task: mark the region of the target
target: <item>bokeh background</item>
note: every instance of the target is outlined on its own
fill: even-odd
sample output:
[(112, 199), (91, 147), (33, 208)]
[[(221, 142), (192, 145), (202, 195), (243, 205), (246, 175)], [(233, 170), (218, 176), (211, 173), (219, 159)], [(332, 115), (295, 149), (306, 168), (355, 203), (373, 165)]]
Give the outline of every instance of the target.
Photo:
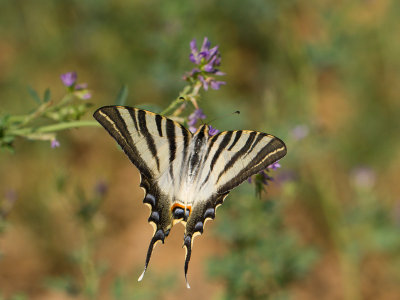
[[(25, 1), (1, 1), (0, 20), (0, 113), (20, 114), (29, 112), (36, 105), (29, 97), (27, 85), (41, 93), (49, 87), (56, 102), (66, 92), (58, 76), (68, 71), (78, 71), (78, 82), (87, 82), (92, 92), (93, 109), (114, 102), (119, 90), (124, 83), (129, 88), (128, 106), (150, 104), (156, 109), (166, 107), (185, 85), (182, 75), (193, 67), (188, 59), (190, 39), (196, 38), (200, 43), (205, 35), (220, 48), (227, 86), (203, 94), (200, 104), (209, 119), (220, 118), (212, 124), (221, 130), (252, 129), (277, 135), (287, 143), (288, 154), (281, 162), (282, 168), (269, 174), (275, 178), (259, 200), (254, 194), (254, 187), (245, 183), (230, 194), (214, 220), (208, 223), (204, 234), (195, 240), (189, 274), (192, 290), (185, 289), (183, 272), (184, 252), (182, 248), (183, 226), (176, 226), (164, 245), (156, 247), (145, 280), (138, 282), (153, 229), (147, 222), (148, 209), (143, 205), (138, 173), (102, 128), (89, 127), (59, 133), (60, 148), (51, 149), (48, 142), (15, 141), (15, 153), (0, 152), (0, 202), (4, 211), (13, 200), (14, 204), (2, 222), (0, 237), (0, 299), (233, 299), (400, 299), (400, 102), (400, 1), (394, 0), (303, 1), (298, 0), (200, 1), (104, 1)], [(222, 117), (236, 110), (242, 111), (240, 116)], [(91, 112), (84, 118), (91, 119)]]

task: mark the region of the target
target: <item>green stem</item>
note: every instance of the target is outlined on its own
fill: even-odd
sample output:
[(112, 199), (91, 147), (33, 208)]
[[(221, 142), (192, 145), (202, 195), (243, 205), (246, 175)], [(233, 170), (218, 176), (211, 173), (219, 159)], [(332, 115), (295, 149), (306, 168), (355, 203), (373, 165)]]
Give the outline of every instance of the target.
[(36, 128), (24, 128), (11, 130), (6, 134), (10, 135), (14, 135), (23, 136), (28, 135), (32, 133), (48, 133), (58, 131), (75, 128), (92, 126), (96, 127), (100, 127), (101, 125), (96, 121), (86, 120), (82, 120), (84, 121), (74, 121), (61, 123), (38, 127)]
[(44, 113), (53, 111), (58, 109), (66, 104), (72, 100), (72, 98), (71, 94), (66, 94), (61, 100), (61, 101), (55, 104), (51, 101), (42, 104), (33, 112), (29, 114), (22, 115), (10, 116), (9, 119), (10, 123), (21, 123), (16, 126), (21, 127), (25, 126), (32, 121), (42, 116)]
[(177, 107), (181, 104), (182, 104), (183, 100), (179, 97), (180, 98), (175, 99), (166, 109), (161, 112), (161, 115), (167, 115), (171, 113), (176, 110)]
[(46, 133), (50, 132), (59, 131), (67, 129), (83, 127), (101, 127), (100, 123), (96, 121), (88, 120), (83, 120), (79, 121), (74, 121), (56, 124), (44, 126), (39, 128), (35, 131), (41, 133)]
[(162, 115), (168, 115), (175, 111), (183, 102), (184, 101), (180, 98), (182, 97), (184, 98), (188, 96), (189, 95), (189, 91), (194, 87), (191, 85), (186, 85), (180, 93), (178, 98), (175, 99), (166, 109), (161, 112)]

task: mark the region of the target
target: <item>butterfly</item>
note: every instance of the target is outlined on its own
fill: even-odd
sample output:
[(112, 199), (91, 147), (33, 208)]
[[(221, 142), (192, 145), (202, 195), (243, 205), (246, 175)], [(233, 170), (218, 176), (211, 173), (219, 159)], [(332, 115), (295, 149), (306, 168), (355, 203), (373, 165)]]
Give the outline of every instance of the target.
[(210, 136), (208, 125), (203, 125), (193, 134), (181, 124), (161, 115), (145, 110), (123, 106), (104, 106), (95, 111), (94, 117), (120, 145), (133, 164), (137, 167), (141, 175), (140, 185), (145, 191), (144, 203), (150, 207), (151, 211), (148, 221), (154, 227), (154, 233), (149, 246), (145, 262), (144, 270), (137, 281), (142, 280), (148, 266), (154, 246), (158, 242), (164, 242), (174, 224), (181, 222), (185, 225), (184, 241), (183, 245), (186, 251), (184, 271), (187, 288), (190, 288), (187, 278), (187, 272), (192, 250), (193, 240), (196, 235), (202, 234), (207, 220), (215, 218), (216, 210), (223, 202), (231, 190), (253, 175), (263, 170), (286, 155), (287, 150), (283, 141), (276, 137), (265, 133), (246, 130), (226, 131)]

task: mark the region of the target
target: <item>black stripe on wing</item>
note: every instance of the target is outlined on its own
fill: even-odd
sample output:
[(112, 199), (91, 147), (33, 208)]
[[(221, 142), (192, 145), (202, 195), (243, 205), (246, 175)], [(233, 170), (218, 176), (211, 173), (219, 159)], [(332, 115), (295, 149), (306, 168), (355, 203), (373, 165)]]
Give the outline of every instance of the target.
[(143, 110), (138, 110), (138, 118), (140, 130), (141, 132), (144, 136), (146, 140), (147, 145), (153, 157), (156, 161), (157, 166), (157, 170), (160, 171), (160, 164), (155, 143), (153, 138), (151, 134), (149, 133), (146, 122), (146, 112)]
[(182, 126), (181, 127), (182, 134), (184, 138), (184, 143), (182, 153), (183, 151), (183, 157), (181, 163), (180, 174), (180, 178), (184, 177), (183, 176), (183, 173), (186, 168), (185, 167), (186, 163), (187, 163), (186, 159), (187, 159), (189, 144), (189, 134), (186, 128)]
[(155, 119), (157, 127), (158, 132), (160, 137), (163, 137), (162, 130), (162, 117), (160, 115), (156, 114)]
[(251, 153), (253, 150), (264, 137), (267, 137), (267, 134), (266, 134), (259, 132), (257, 133), (257, 137), (251, 147), (247, 152), (247, 154)]
[[(133, 121), (136, 131), (140, 137), (140, 131), (138, 127), (138, 124), (136, 116), (136, 111), (133, 109), (128, 109), (130, 115)], [(114, 108), (117, 109), (118, 112), (118, 109), (116, 107)]]
[(236, 144), (240, 138), (242, 134), (243, 131), (241, 130), (237, 131), (235, 131), (235, 137), (233, 142), (228, 149), (229, 151), (233, 149), (233, 148)]
[(175, 130), (175, 126), (173, 121), (169, 119), (167, 119), (166, 122), (166, 133), (169, 144), (169, 155), (170, 167), (169, 171), (172, 179), (173, 177), (173, 164), (170, 162), (173, 162), (175, 158), (176, 154), (176, 149)]
[(194, 175), (198, 173), (200, 166), (200, 155), (201, 149), (204, 145), (204, 142), (206, 138), (206, 134), (205, 134), (207, 126), (203, 125), (200, 129), (197, 135), (195, 135), (194, 146), (193, 153), (189, 158), (189, 174), (192, 176), (196, 176)]

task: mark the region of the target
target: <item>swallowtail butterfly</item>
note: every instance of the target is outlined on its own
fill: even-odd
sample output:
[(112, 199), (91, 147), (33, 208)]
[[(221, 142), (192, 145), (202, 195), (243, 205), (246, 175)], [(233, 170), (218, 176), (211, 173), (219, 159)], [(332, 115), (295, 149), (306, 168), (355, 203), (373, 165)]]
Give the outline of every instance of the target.
[(150, 242), (143, 272), (137, 281), (141, 281), (148, 266), (153, 249), (156, 243), (165, 240), (174, 224), (181, 222), (185, 225), (184, 244), (186, 251), (184, 270), (187, 287), (190, 288), (187, 279), (187, 271), (192, 250), (193, 240), (195, 236), (203, 233), (204, 225), (207, 220), (215, 218), (216, 209), (224, 200), (231, 190), (253, 175), (261, 171), (283, 157), (287, 153), (285, 144), (278, 138), (265, 133), (246, 130), (226, 131), (210, 136), (208, 125), (203, 125), (193, 134), (180, 124), (168, 118), (142, 109), (120, 106), (106, 106), (99, 109), (94, 113), (94, 117), (120, 145), (131, 161), (139, 169), (141, 176), (141, 181), (140, 185), (145, 191), (144, 203), (150, 206), (151, 212), (148, 221), (154, 226), (154, 234)]

